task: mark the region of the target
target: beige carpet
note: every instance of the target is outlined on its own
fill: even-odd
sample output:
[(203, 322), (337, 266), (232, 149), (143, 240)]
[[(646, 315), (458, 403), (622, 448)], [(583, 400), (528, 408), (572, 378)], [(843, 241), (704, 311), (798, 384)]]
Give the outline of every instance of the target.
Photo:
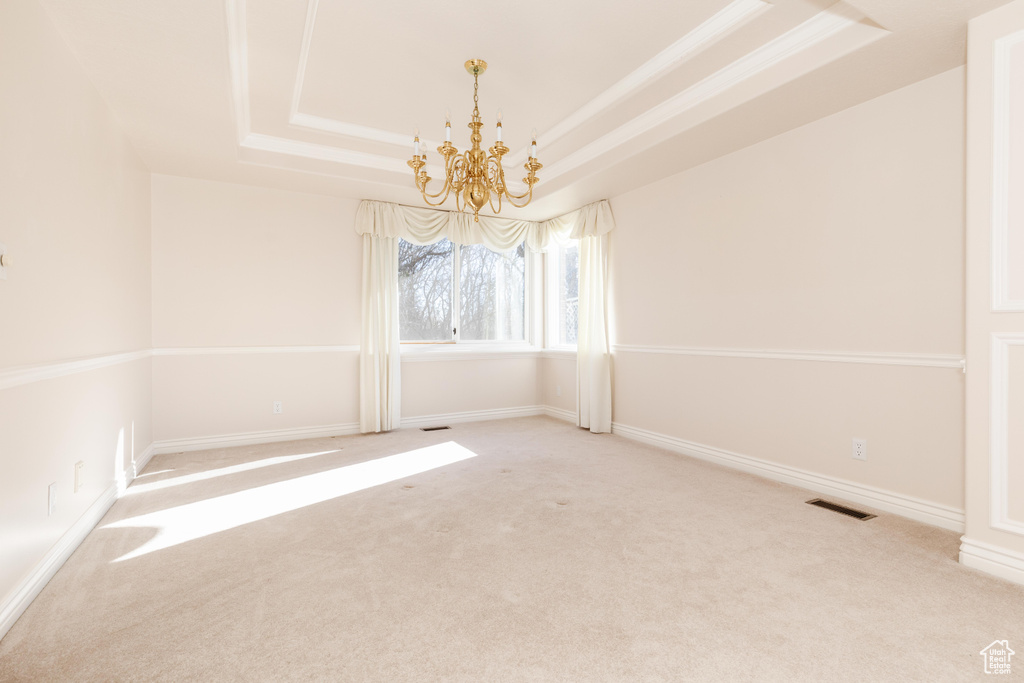
[[(402, 431), (384, 435), (325, 439), (157, 456), (0, 643), (0, 681), (210, 680), (533, 681), (735, 680), (784, 681), (985, 680), (979, 651), (995, 639), (1008, 639), (1020, 659), (1010, 680), (1024, 678), (1024, 589), (957, 565), (958, 535), (889, 515), (862, 522), (804, 504), (810, 493), (607, 435), (595, 436), (546, 417), (459, 425), (445, 432)], [(346, 483), (374, 482), (373, 465), (338, 469), (450, 441), (477, 454), (442, 467), (342, 495)], [(109, 525), (152, 513), (177, 525), (156, 538), (152, 529)], [(210, 512), (216, 504), (237, 514), (226, 521)], [(288, 502), (296, 490), (321, 503)], [(397, 458), (404, 467), (420, 455)]]

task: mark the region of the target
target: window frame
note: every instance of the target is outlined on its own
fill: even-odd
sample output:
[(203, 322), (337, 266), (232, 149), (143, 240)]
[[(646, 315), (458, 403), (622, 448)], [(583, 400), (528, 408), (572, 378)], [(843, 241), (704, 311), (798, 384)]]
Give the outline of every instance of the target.
[(534, 316), (543, 308), (537, 304), (540, 288), (537, 282), (541, 273), (536, 262), (540, 254), (536, 254), (524, 245), (524, 335), (522, 340), (461, 340), (461, 250), (464, 245), (452, 242), (452, 266), (451, 289), (452, 313), (451, 323), (454, 330), (449, 340), (400, 340), (400, 346), (403, 352), (415, 355), (430, 353), (439, 353), (450, 354), (478, 352), (486, 348), (487, 352), (506, 350), (517, 353), (537, 349), (540, 345), (535, 337), (540, 328)]
[(561, 278), (559, 277), (560, 251), (563, 247), (574, 244), (579, 250), (579, 240), (570, 240), (564, 244), (554, 244), (544, 254), (544, 269), (545, 273), (544, 290), (545, 312), (545, 350), (561, 354), (577, 354), (578, 344), (564, 344), (560, 342), (561, 334), (559, 318)]

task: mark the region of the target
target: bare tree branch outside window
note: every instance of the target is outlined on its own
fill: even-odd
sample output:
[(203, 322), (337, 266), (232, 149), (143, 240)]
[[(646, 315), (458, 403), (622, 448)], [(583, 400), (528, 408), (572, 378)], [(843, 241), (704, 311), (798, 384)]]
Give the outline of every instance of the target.
[(399, 299), (400, 339), (408, 341), (444, 341), (452, 339), (452, 305), (453, 245), (447, 239), (428, 245), (416, 245), (401, 239), (399, 243)]
[(578, 327), (578, 305), (579, 275), (578, 266), (579, 254), (578, 243), (571, 246), (561, 247), (558, 252), (559, 262), (559, 343), (567, 345), (577, 345)]
[[(445, 240), (429, 245), (417, 245), (401, 240), (399, 247), (399, 299), (400, 333), (402, 341), (450, 341), (453, 337), (453, 304), (460, 307), (460, 340), (525, 340), (525, 311), (526, 273), (525, 244), (505, 254), (494, 253), (482, 245), (457, 246)], [(457, 292), (453, 292), (454, 261), (457, 257), (459, 261), (460, 280)], [(451, 301), (455, 293), (457, 302)]]
[(482, 245), (462, 246), (460, 270), (460, 307), (461, 340), (524, 340), (525, 296), (525, 247), (521, 243), (516, 250), (503, 254), (493, 252)]

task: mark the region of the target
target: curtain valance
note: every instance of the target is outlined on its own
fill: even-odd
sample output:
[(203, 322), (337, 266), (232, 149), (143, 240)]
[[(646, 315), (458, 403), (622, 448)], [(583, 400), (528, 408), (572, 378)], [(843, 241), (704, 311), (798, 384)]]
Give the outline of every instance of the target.
[(357, 212), (355, 225), (356, 233), (388, 238), (400, 238), (416, 244), (429, 244), (445, 238), (460, 245), (482, 244), (497, 252), (513, 250), (525, 241), (530, 250), (539, 252), (572, 239), (605, 234), (615, 227), (609, 203), (603, 200), (556, 218), (539, 222), (480, 215), (478, 223), (469, 213), (447, 211), (368, 200), (363, 200)]

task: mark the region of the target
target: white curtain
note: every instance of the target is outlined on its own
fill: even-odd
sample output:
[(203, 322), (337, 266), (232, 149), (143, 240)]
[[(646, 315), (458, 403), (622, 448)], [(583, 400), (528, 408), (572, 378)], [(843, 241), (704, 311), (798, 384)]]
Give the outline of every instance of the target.
[(400, 427), (401, 390), (398, 303), (398, 238), (363, 234), (362, 321), (360, 359), (360, 429), (362, 433), (387, 431)]
[(417, 244), (431, 244), (445, 238), (456, 244), (465, 245), (482, 244), (496, 252), (506, 252), (516, 248), (525, 240), (529, 248), (535, 251), (543, 251), (547, 244), (536, 241), (542, 236), (538, 223), (532, 221), (516, 220), (481, 215), (477, 223), (469, 213), (444, 211), (366, 200), (361, 203), (357, 214), (356, 231), (362, 234), (371, 234), (383, 237), (398, 238)]
[(611, 432), (612, 411), (611, 388), (611, 359), (607, 315), (607, 234), (615, 227), (610, 205), (606, 200), (583, 207), (579, 210), (543, 223), (541, 229), (546, 235), (537, 241), (544, 242), (560, 241), (566, 234), (572, 239), (579, 239), (579, 310), (577, 350), (577, 425), (596, 433)]
[(360, 387), (360, 420), (362, 433), (400, 428), (400, 357), (398, 303), (398, 239), (427, 245), (445, 238), (460, 245), (481, 244), (496, 252), (510, 251), (525, 241), (530, 250), (540, 252), (571, 239), (580, 240), (580, 307), (577, 366), (578, 425), (596, 433), (611, 431), (611, 369), (607, 319), (607, 233), (615, 227), (609, 203), (603, 200), (556, 218), (539, 222), (480, 216), (477, 222), (467, 213), (420, 208), (367, 200), (360, 204), (356, 218), (356, 231), (363, 236), (363, 318)]

